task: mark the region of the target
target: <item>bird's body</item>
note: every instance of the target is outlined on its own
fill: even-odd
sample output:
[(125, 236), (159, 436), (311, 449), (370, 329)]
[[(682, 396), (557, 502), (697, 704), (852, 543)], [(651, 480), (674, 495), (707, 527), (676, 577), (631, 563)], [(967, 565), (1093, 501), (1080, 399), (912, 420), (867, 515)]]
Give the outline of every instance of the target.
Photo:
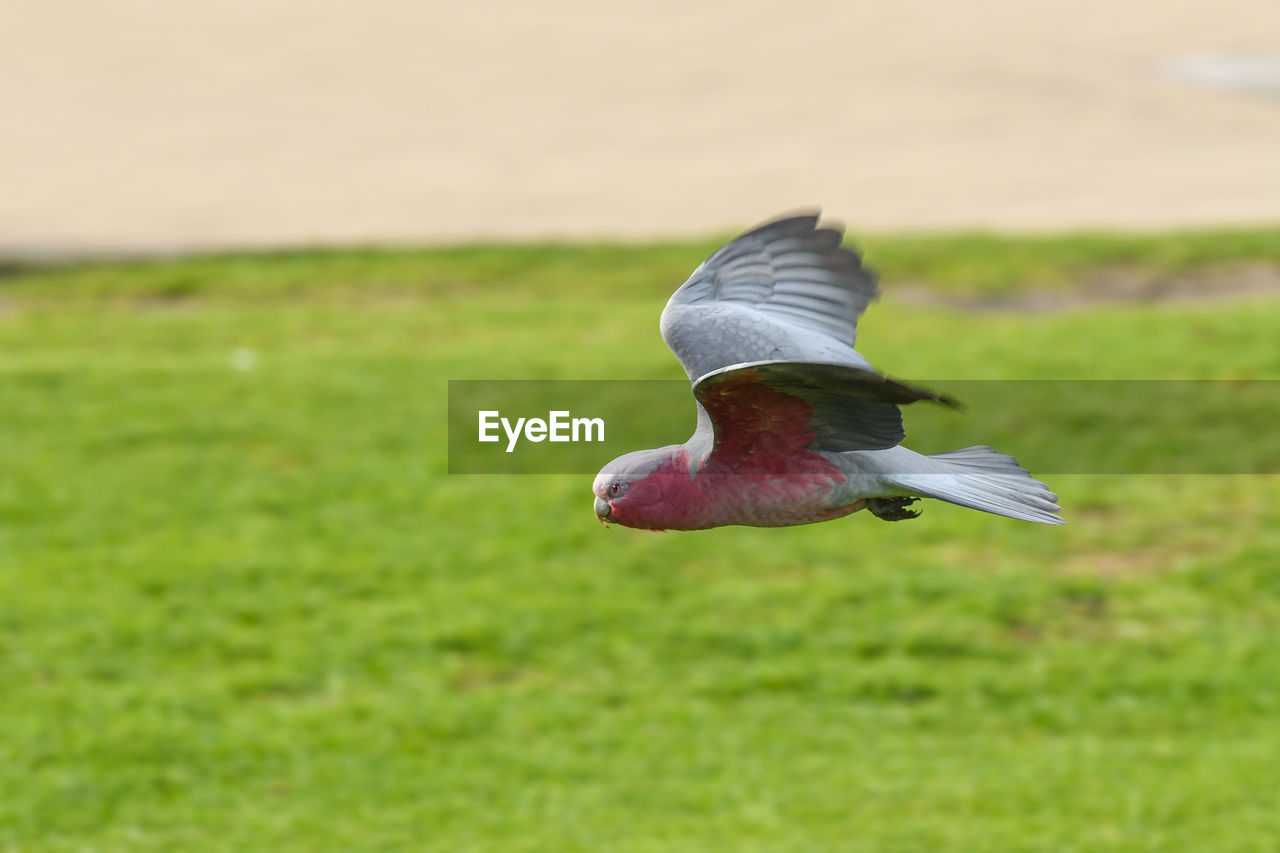
[(734, 524), (764, 527), (789, 526), (840, 517), (862, 508), (857, 499), (845, 500), (840, 496), (850, 483), (838, 464), (821, 453), (803, 453), (784, 457), (767, 457), (731, 467), (718, 460), (698, 460), (690, 455), (685, 444), (662, 449), (661, 460), (646, 477), (630, 482), (625, 507), (611, 520), (630, 526), (656, 530), (679, 529), (703, 529)]
[(702, 529), (726, 525), (784, 526), (830, 520), (867, 508), (888, 521), (915, 516), (905, 507), (918, 496), (932, 497), (993, 513), (1048, 523), (1061, 523), (1055, 496), (1008, 457), (983, 446), (928, 457), (901, 446), (903, 430), (899, 405), (922, 400), (950, 403), (949, 399), (882, 377), (854, 347), (858, 315), (878, 294), (875, 279), (853, 251), (842, 247), (839, 229), (817, 228), (817, 214), (781, 219), (744, 234), (712, 255), (674, 294), (662, 314), (660, 331), (689, 374), (697, 404), (697, 427), (685, 444), (629, 453), (606, 465), (593, 484), (599, 518), (644, 529)]

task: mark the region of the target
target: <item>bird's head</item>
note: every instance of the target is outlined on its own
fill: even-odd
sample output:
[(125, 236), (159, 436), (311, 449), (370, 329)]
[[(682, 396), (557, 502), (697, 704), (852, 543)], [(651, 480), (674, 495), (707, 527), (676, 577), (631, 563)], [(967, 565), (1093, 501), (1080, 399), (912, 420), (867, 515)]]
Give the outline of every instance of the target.
[(683, 445), (629, 452), (602, 467), (593, 484), (595, 514), (602, 523), (613, 522), (626, 526), (647, 529), (665, 529), (676, 525), (666, 523), (666, 518), (679, 504), (677, 492), (689, 481), (687, 459)]

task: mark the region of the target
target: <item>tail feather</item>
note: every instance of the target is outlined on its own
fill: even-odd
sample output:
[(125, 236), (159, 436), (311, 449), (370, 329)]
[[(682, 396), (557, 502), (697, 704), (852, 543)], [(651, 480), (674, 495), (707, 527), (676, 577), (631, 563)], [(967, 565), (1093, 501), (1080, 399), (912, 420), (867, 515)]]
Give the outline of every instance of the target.
[(1057, 501), (1057, 495), (1035, 479), (1010, 456), (998, 452), (987, 446), (975, 446), (955, 451), (928, 456), (928, 460), (935, 463), (938, 470), (897, 475), (887, 478), (894, 484), (919, 496), (935, 498), (966, 507), (1013, 518), (1049, 524), (1064, 524)]

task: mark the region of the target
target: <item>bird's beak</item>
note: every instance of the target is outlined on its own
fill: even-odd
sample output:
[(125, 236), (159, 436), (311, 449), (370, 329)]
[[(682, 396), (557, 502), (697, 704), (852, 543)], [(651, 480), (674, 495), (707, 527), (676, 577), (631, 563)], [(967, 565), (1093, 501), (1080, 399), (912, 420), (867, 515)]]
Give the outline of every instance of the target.
[(611, 514), (611, 508), (607, 502), (597, 497), (594, 499), (594, 510), (597, 517), (603, 525), (608, 520)]

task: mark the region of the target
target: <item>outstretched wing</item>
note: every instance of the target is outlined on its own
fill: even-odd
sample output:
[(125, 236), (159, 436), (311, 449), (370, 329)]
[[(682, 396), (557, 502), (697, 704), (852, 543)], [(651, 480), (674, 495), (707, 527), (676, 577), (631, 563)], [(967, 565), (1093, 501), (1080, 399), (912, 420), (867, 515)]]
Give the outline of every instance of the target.
[(747, 456), (786, 456), (803, 449), (818, 449), (836, 452), (883, 449), (895, 446), (905, 437), (899, 405), (924, 400), (956, 406), (950, 398), (891, 380), (871, 370), (845, 364), (766, 361), (729, 366), (708, 374), (695, 381), (692, 392), (708, 416), (715, 435), (711, 453), (736, 458)]
[(691, 381), (724, 367), (747, 362), (774, 360), (844, 363), (870, 369), (870, 365), (854, 348), (858, 316), (879, 293), (874, 275), (854, 251), (840, 246), (843, 231), (837, 226), (819, 228), (817, 212), (777, 220), (745, 233), (711, 255), (673, 295), (661, 315), (662, 336), (684, 367)]

